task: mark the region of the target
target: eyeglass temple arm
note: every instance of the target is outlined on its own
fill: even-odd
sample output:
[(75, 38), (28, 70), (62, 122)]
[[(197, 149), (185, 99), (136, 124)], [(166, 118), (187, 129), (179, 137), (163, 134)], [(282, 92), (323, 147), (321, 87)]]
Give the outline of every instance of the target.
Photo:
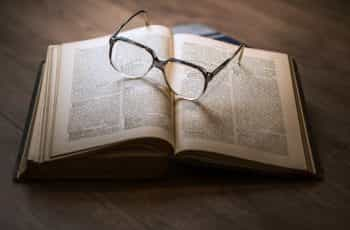
[(219, 73), (228, 63), (236, 57), (239, 52), (238, 64), (240, 65), (242, 57), (243, 57), (244, 47), (245, 49), (246, 45), (242, 43), (239, 47), (234, 53), (232, 56), (227, 59), (215, 69), (214, 70), (211, 74), (212, 77)]
[(149, 24), (149, 20), (148, 16), (147, 11), (143, 10), (140, 10), (138, 11), (132, 15), (122, 24), (121, 25), (116, 31), (113, 35), (112, 37), (116, 37), (123, 28), (135, 17), (141, 14), (145, 15), (144, 16), (145, 25), (147, 26), (151, 25)]

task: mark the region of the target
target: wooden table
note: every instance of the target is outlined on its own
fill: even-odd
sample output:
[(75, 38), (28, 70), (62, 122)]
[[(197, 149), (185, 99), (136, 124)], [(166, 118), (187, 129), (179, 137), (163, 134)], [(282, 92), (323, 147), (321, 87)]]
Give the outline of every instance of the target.
[[(115, 1), (110, 0), (96, 1), (2, 1), (0, 8), (0, 164), (0, 229), (155, 229), (350, 229), (350, 44), (350, 1), (297, 1), (248, 0), (244, 1), (216, 0), (191, 1), (187, 0)], [(186, 172), (167, 180), (144, 182), (66, 182), (19, 184), (12, 182), (12, 172), (28, 108), (38, 64), (44, 58), (48, 44), (84, 39), (111, 33), (121, 20), (142, 7), (150, 10), (152, 22), (171, 26), (181, 23), (201, 23), (210, 25), (253, 46), (288, 53), (294, 56), (298, 64), (313, 136), (315, 150), (319, 152), (325, 173), (324, 181), (296, 180), (237, 174), (222, 176), (204, 172)]]

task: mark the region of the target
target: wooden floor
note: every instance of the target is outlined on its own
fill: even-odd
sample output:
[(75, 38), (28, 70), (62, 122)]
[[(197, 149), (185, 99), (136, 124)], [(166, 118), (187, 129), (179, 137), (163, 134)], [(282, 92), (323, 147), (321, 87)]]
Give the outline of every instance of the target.
[[(349, 1), (292, 1), (252, 0), (238, 1), (222, 0), (181, 1), (170, 0), (156, 1), (131, 0), (119, 1), (106, 0), (96, 1), (1, 1), (0, 10), (0, 219), (0, 229), (85, 229), (237, 229), (350, 229), (350, 12)], [(17, 184), (12, 182), (12, 172), (28, 108), (38, 64), (43, 59), (49, 44), (84, 39), (111, 33), (120, 20), (141, 8), (150, 10), (152, 22), (171, 26), (181, 23), (201, 23), (210, 25), (255, 47), (285, 52), (295, 57), (299, 67), (313, 139), (315, 150), (319, 152), (325, 173), (324, 181), (295, 180), (236, 174), (224, 177), (204, 172), (186, 172), (169, 180), (146, 182), (68, 182)]]

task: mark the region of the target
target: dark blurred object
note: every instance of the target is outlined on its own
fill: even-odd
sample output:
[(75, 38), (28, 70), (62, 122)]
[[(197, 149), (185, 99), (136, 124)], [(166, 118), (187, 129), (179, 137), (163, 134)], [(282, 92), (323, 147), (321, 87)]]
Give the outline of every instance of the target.
[(219, 32), (212, 28), (202, 24), (184, 24), (182, 25), (178, 25), (173, 27), (173, 29), (172, 29), (174, 33), (189, 33), (212, 38), (214, 39), (230, 43), (237, 45), (241, 45), (241, 42), (233, 38)]

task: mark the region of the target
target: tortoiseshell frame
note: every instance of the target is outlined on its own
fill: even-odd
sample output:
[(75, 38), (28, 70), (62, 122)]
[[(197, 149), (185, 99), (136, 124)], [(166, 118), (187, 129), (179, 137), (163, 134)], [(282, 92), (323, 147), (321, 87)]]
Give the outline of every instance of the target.
[(201, 93), (199, 96), (193, 98), (185, 97), (182, 95), (178, 95), (181, 97), (188, 100), (198, 100), (205, 92), (207, 88), (208, 84), (213, 78), (217, 74), (239, 53), (239, 58), (238, 63), (239, 65), (243, 55), (245, 44), (241, 44), (231, 57), (228, 58), (211, 72), (208, 71), (204, 68), (198, 65), (182, 60), (173, 57), (166, 60), (160, 60), (152, 49), (142, 44), (128, 38), (124, 37), (118, 35), (120, 32), (126, 25), (131, 20), (138, 15), (143, 14), (145, 18), (145, 25), (149, 26), (147, 14), (146, 10), (140, 10), (128, 18), (116, 31), (111, 37), (109, 41), (109, 57), (110, 63), (115, 70), (119, 71), (114, 65), (112, 61), (112, 53), (113, 47), (117, 41), (122, 41), (137, 46), (146, 50), (152, 57), (153, 61), (149, 68), (140, 78), (144, 76), (154, 67), (155, 67), (162, 71), (166, 83), (169, 88), (177, 95), (179, 94), (172, 88), (167, 79), (166, 74), (164, 68), (167, 63), (172, 62), (180, 63), (196, 69), (202, 73), (205, 80), (205, 84)]

